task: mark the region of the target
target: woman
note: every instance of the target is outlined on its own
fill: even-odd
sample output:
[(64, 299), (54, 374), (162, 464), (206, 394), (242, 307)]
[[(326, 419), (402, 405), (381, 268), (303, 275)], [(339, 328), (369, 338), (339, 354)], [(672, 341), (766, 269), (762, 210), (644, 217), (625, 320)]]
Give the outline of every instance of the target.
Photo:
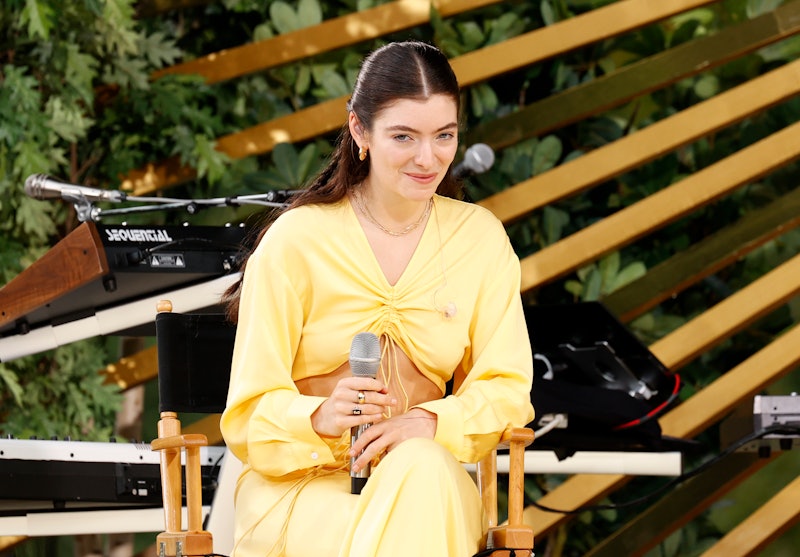
[[(493, 448), (504, 428), (527, 424), (533, 416), (530, 400), (532, 357), (519, 294), (520, 268), (501, 223), (485, 209), (453, 199), (459, 189), (449, 171), (458, 145), (459, 87), (445, 55), (421, 42), (401, 42), (379, 48), (364, 61), (348, 107), (348, 119), (328, 166), (265, 231), (247, 262), (243, 281), (230, 309), (239, 317), (228, 402), (220, 424), (227, 444), (245, 466), (236, 490), (236, 537), (234, 556), (377, 556), (424, 555), (467, 557), (478, 551), (485, 528), (479, 495), (462, 462), (476, 462)], [(352, 339), (361, 332), (373, 332), (381, 342), (381, 364), (377, 377), (354, 376), (347, 363)], [(353, 455), (355, 472), (372, 463), (372, 472), (361, 494), (350, 493), (349, 456)], [(372, 423), (351, 447), (350, 428)], [(445, 397), (445, 385), (454, 378), (454, 394)]]

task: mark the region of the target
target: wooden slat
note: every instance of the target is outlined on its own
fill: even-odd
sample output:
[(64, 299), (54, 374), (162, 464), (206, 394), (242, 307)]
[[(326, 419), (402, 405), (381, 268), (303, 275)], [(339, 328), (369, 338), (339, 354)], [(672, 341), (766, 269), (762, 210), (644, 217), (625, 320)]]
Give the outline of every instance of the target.
[(28, 539), (28, 536), (0, 536), (0, 551), (4, 551), (9, 550)]
[[(776, 306), (786, 302), (800, 292), (800, 254), (724, 300), (651, 346), (650, 350), (668, 368), (674, 370), (693, 358), (717, 345), (740, 330), (744, 324), (750, 323), (766, 315)], [(626, 483), (629, 478), (619, 475), (577, 475), (572, 477), (541, 500), (544, 505), (567, 510), (593, 503)], [(697, 415), (684, 417), (685, 408), (682, 404), (660, 420), (664, 434), (683, 437), (708, 426), (706, 409), (713, 410), (710, 415), (718, 415), (720, 402), (712, 399), (721, 395), (709, 386), (692, 397), (692, 407), (700, 407)], [(758, 378), (769, 371), (773, 374), (765, 380), (767, 384), (784, 372), (782, 368), (771, 369), (764, 365), (767, 358), (763, 354), (769, 347), (770, 355), (796, 356), (797, 352), (790, 343), (795, 338), (785, 335), (735, 369), (744, 374), (740, 369), (743, 365), (763, 366), (750, 372)], [(525, 510), (525, 523), (534, 526), (538, 535), (542, 535), (569, 519), (567, 515), (541, 512), (532, 507)], [(727, 403), (728, 409), (735, 408), (738, 397), (729, 397)], [(743, 380), (739, 385), (749, 391), (754, 386)], [(668, 417), (677, 412), (676, 417), (669, 418), (673, 425), (666, 427)], [(682, 423), (687, 420), (692, 423), (686, 425)], [(797, 335), (798, 327), (793, 334)]]
[(684, 179), (648, 197), (521, 260), (523, 292), (561, 277), (574, 270), (646, 235), (718, 199), (744, 184), (791, 162), (800, 156), (800, 123), (795, 123)]
[(649, 349), (670, 369), (679, 369), (705, 352), (741, 331), (759, 319), (767, 315), (800, 293), (800, 254), (789, 260), (696, 317), (691, 322), (652, 344)]
[(567, 52), (650, 24), (686, 11), (712, 3), (717, 0), (672, 0), (668, 2), (649, 0), (622, 0), (549, 26), (461, 56), (451, 61), (462, 85), (468, 85), (482, 81), (490, 77), (531, 65)]
[[(800, 343), (800, 325), (797, 325), (757, 353), (726, 373), (701, 391), (664, 416), (660, 421), (664, 435), (685, 438), (694, 436), (735, 407), (796, 367), (800, 364), (800, 352), (796, 348)], [(569, 510), (593, 503), (626, 484), (632, 478), (622, 475), (587, 475), (574, 475), (540, 500), (542, 504), (553, 508)], [(567, 515), (545, 512), (533, 507), (527, 507), (524, 514), (524, 521), (535, 529), (536, 536), (541, 536), (568, 519)]]
[[(612, 35), (629, 31), (683, 11), (710, 3), (714, 0), (676, 0), (653, 5), (652, 0), (624, 0), (539, 30), (454, 58), (451, 63), (463, 87), (568, 51)], [(300, 142), (328, 133), (341, 126), (345, 120), (344, 108), (348, 96), (342, 96), (219, 139), (217, 149), (237, 159), (229, 150), (250, 155), (268, 153), (279, 141)], [(195, 177), (194, 169), (181, 167), (177, 159), (173, 158), (129, 172), (122, 178), (120, 188), (136, 195), (145, 195), (159, 189), (177, 184)], [(259, 134), (266, 130), (271, 136), (265, 139)], [(318, 120), (318, 125), (308, 125)]]
[(610, 536), (598, 543), (582, 557), (640, 557), (663, 541), (668, 535), (682, 527), (705, 511), (711, 505), (769, 463), (772, 459), (759, 457), (756, 453), (735, 453), (713, 464), (705, 471), (674, 488), (634, 518), (627, 522)]
[(573, 195), (653, 160), (699, 138), (731, 125), (749, 116), (786, 100), (800, 92), (800, 61), (796, 61), (751, 80), (739, 86), (616, 141), (552, 169), (483, 200), (478, 203), (488, 208), (504, 222), (512, 222), (538, 208)]
[(772, 541), (776, 539), (794, 525), (800, 523), (800, 475), (765, 504), (727, 534), (711, 548), (703, 553), (701, 557), (754, 557)]
[(107, 376), (106, 383), (115, 383), (122, 390), (126, 390), (142, 384), (157, 377), (158, 372), (157, 351), (156, 347), (152, 346), (129, 356), (122, 358), (116, 362), (107, 365), (101, 372)]
[[(427, 23), (430, 18), (431, 0), (399, 0), (324, 21), (319, 24), (267, 39), (216, 52), (190, 61), (174, 65), (154, 73), (153, 79), (170, 74), (197, 74), (203, 76), (207, 83), (215, 83), (253, 73), (352, 45)], [(500, 0), (439, 0), (433, 2), (443, 18), (496, 3)]]
[(603, 299), (604, 305), (622, 321), (627, 322), (644, 313), (670, 297), (674, 296), (708, 276), (726, 267), (770, 240), (784, 234), (800, 225), (800, 187), (762, 208), (749, 212), (735, 223), (683, 250), (648, 270), (644, 276), (613, 292)]
[(464, 142), (469, 145), (480, 142), (487, 143), (497, 150), (529, 138), (535, 137), (597, 114), (701, 72), (706, 72), (726, 62), (743, 56), (767, 45), (784, 39), (800, 32), (800, 1), (794, 1), (753, 19), (725, 28), (714, 34), (693, 40), (618, 69), (613, 72), (545, 98), (512, 113), (477, 126), (467, 132)]

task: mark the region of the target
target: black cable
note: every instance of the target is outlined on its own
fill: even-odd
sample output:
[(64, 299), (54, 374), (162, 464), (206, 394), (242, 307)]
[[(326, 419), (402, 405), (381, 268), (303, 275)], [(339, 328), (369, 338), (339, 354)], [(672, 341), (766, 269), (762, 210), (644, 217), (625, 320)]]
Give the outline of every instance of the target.
[(699, 474), (745, 445), (770, 434), (800, 434), (800, 427), (792, 426), (774, 425), (746, 436), (731, 445), (715, 457), (692, 470), (676, 477), (650, 493), (627, 502), (610, 504), (588, 505), (571, 510), (557, 509), (535, 502), (530, 503), (535, 507), (543, 511), (561, 514), (578, 514), (588, 511), (620, 509), (641, 504), (646, 502), (660, 493), (681, 483)]

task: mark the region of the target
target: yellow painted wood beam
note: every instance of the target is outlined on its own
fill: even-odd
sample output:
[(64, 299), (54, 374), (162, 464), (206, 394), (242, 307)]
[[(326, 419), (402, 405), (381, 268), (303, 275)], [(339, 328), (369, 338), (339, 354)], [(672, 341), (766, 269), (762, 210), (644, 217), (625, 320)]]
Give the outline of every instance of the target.
[(696, 317), (692, 321), (652, 344), (650, 349), (664, 365), (673, 370), (679, 369), (705, 352), (746, 328), (761, 318), (767, 315), (800, 293), (800, 255), (796, 255), (789, 260)]
[[(649, 0), (624, 0), (576, 17), (455, 58), (451, 62), (462, 86), (466, 86), (574, 49), (604, 38), (638, 28), (663, 18), (711, 3), (716, 0), (674, 0), (668, 3)], [(329, 133), (344, 124), (347, 96), (342, 96), (218, 139), (217, 149), (233, 158), (267, 153), (277, 144), (276, 137), (288, 142), (300, 142)], [(195, 170), (182, 166), (176, 157), (131, 171), (121, 179), (120, 189), (142, 195), (192, 179), (195, 175)], [(267, 132), (269, 137), (262, 137), (261, 132)]]
[(523, 292), (563, 276), (574, 270), (642, 237), (728, 194), (736, 188), (793, 161), (800, 156), (800, 123), (795, 123), (684, 179), (648, 197), (521, 260)]
[(657, 0), (622, 0), (557, 23), (466, 54), (454, 59), (452, 65), (462, 85), (470, 85), (507, 72), (542, 61), (632, 30), (637, 29), (683, 12), (710, 4), (717, 0), (672, 0), (668, 2)]
[(708, 72), (727, 62), (744, 56), (766, 46), (786, 39), (800, 32), (800, 2), (794, 1), (752, 19), (721, 29), (715, 33), (696, 38), (643, 59), (620, 67), (611, 72), (532, 103), (509, 114), (477, 125), (466, 131), (464, 142), (468, 145), (483, 141), (498, 150), (532, 137), (539, 137), (548, 132), (598, 114), (702, 72)]
[(800, 187), (782, 196), (765, 206), (749, 212), (733, 223), (650, 268), (645, 275), (603, 298), (603, 304), (623, 322), (627, 322), (648, 311), (667, 299), (676, 295), (705, 278), (735, 262), (766, 243), (800, 226)]
[(510, 222), (546, 205), (571, 196), (666, 154), (679, 147), (731, 125), (757, 112), (789, 99), (800, 92), (800, 61), (795, 61), (658, 122), (605, 146), (599, 148), (483, 200), (479, 204), (489, 209), (503, 222)]
[(0, 551), (5, 551), (11, 549), (29, 538), (26, 536), (0, 536)]
[(711, 465), (705, 470), (677, 486), (623, 525), (612, 534), (591, 548), (583, 557), (644, 557), (670, 535), (693, 520), (755, 473), (759, 471), (773, 460), (774, 454), (767, 458), (761, 457), (756, 453), (736, 452)]
[(122, 390), (126, 390), (144, 383), (156, 377), (158, 372), (157, 349), (153, 346), (123, 358), (115, 362), (107, 365), (101, 372), (106, 375), (106, 383), (114, 383)]
[(207, 83), (215, 83), (239, 77), (359, 43), (427, 23), (430, 18), (431, 3), (435, 6), (444, 18), (478, 8), (498, 3), (498, 0), (398, 0), (369, 9), (326, 20), (319, 24), (267, 39), (216, 52), (190, 61), (174, 65), (154, 73), (154, 79), (169, 74), (197, 74), (203, 76)]
[(798, 476), (761, 507), (728, 533), (712, 547), (703, 553), (700, 557), (755, 557), (768, 545), (800, 520), (800, 476)]

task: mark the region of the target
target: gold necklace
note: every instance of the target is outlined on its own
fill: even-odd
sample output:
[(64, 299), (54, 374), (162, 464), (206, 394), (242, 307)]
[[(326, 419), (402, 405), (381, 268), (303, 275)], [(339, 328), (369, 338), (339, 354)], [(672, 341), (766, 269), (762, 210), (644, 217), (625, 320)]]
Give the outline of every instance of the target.
[(417, 221), (407, 226), (400, 231), (394, 231), (387, 228), (377, 221), (365, 204), (360, 192), (355, 194), (353, 196), (360, 211), (368, 220), (386, 234), (396, 237), (406, 235), (418, 227), (425, 219), (429, 214), (431, 210), (433, 199), (430, 198), (424, 210)]

